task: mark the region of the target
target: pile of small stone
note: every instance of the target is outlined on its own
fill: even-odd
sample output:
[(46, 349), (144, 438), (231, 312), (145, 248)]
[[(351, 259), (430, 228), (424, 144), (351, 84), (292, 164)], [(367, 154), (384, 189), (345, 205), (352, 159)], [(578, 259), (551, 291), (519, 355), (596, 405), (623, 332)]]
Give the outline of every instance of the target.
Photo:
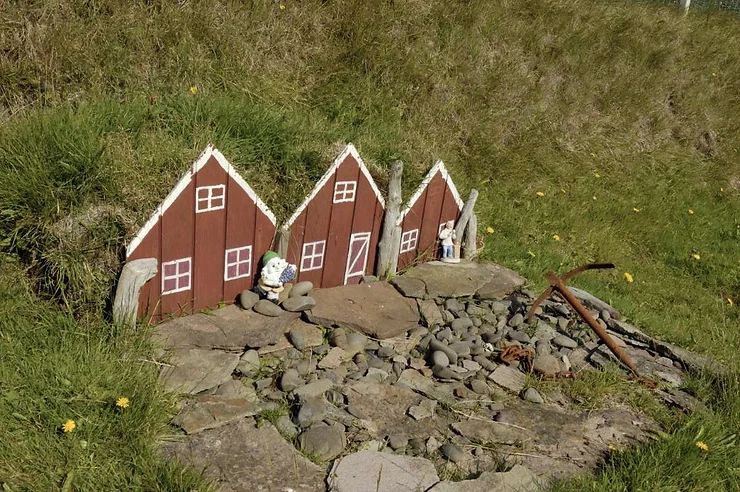
[(258, 313), (267, 316), (276, 317), (281, 315), (284, 310), (290, 312), (302, 312), (307, 311), (316, 306), (316, 300), (307, 295), (313, 290), (313, 284), (309, 281), (304, 281), (294, 284), (286, 283), (277, 303), (262, 298), (255, 292), (250, 290), (246, 290), (241, 293), (239, 297), (239, 303), (242, 308), (246, 310), (252, 309)]

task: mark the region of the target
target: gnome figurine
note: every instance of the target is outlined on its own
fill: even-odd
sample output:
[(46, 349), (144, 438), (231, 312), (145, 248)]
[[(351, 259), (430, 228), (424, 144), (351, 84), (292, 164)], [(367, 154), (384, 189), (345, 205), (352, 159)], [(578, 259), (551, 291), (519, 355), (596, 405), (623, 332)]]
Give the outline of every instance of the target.
[(288, 263), (285, 259), (280, 258), (274, 251), (267, 251), (262, 258), (262, 265), (261, 276), (255, 289), (260, 296), (269, 300), (277, 304), (280, 294), (284, 289), (284, 284), (295, 279), (297, 270), (296, 266)]
[(442, 252), (441, 257), (441, 261), (449, 263), (459, 263), (459, 253), (457, 253), (459, 246), (454, 228), (454, 221), (451, 220), (446, 222), (439, 234), (439, 238), (441, 243)]

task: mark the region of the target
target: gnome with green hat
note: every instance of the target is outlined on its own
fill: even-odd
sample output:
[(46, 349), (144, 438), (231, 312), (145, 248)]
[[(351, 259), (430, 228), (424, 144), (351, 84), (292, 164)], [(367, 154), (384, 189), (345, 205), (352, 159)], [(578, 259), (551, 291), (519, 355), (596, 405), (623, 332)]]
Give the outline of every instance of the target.
[(262, 268), (260, 278), (255, 289), (260, 296), (269, 300), (277, 304), (280, 294), (284, 289), (284, 284), (295, 279), (297, 270), (296, 266), (288, 263), (285, 259), (280, 258), (274, 251), (268, 251), (263, 255), (262, 262)]

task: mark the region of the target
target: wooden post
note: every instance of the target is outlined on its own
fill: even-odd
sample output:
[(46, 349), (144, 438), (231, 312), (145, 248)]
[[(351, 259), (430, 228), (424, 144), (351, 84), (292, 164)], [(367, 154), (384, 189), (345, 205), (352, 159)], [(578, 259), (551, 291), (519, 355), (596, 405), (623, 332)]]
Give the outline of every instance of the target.
[(290, 230), (282, 226), (277, 232), (273, 247), (275, 251), (279, 257), (285, 259), (287, 258), (288, 248), (290, 236)]
[(465, 235), (463, 243), (463, 256), (465, 260), (470, 260), (474, 257), (476, 252), (477, 232), (477, 214), (472, 214), (469, 220), (465, 231)]
[(401, 188), (402, 182), (403, 163), (398, 159), (391, 164), (388, 197), (379, 246), (378, 259), (376, 269), (376, 276), (381, 279), (386, 279), (396, 273), (400, 248), (401, 234), (401, 229), (400, 224), (397, 224), (400, 214), (400, 209), (402, 201), (402, 192)]
[(478, 190), (472, 189), (468, 198), (464, 206), (460, 216), (455, 226), (455, 234), (458, 240), (462, 238), (466, 229), (468, 222), (473, 214), (473, 209), (478, 196)]
[(135, 326), (138, 309), (139, 293), (144, 284), (156, 275), (158, 263), (156, 258), (145, 258), (131, 261), (125, 264), (121, 273), (116, 290), (115, 298), (113, 308), (113, 318), (115, 323), (125, 325), (131, 327)]

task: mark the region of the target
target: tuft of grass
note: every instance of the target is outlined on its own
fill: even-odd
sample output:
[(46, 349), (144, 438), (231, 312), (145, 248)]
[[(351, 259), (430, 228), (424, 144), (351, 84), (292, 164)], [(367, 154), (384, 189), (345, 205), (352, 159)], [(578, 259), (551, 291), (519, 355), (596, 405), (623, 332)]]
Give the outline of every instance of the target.
[[(78, 323), (68, 315), (33, 296), (21, 270), (15, 263), (0, 256), (0, 444), (0, 473), (4, 486), (10, 490), (57, 490), (64, 484), (65, 490), (184, 490), (201, 487), (207, 491), (207, 482), (196, 472), (165, 461), (157, 453), (156, 442), (160, 436), (170, 433), (168, 422), (175, 409), (175, 397), (164, 393), (158, 382), (158, 367), (153, 362), (153, 351), (147, 341), (147, 332), (114, 327), (105, 323)], [(115, 405), (119, 397), (129, 398), (129, 405), (125, 408)], [(70, 420), (75, 424), (72, 432), (64, 432), (63, 425)]]

